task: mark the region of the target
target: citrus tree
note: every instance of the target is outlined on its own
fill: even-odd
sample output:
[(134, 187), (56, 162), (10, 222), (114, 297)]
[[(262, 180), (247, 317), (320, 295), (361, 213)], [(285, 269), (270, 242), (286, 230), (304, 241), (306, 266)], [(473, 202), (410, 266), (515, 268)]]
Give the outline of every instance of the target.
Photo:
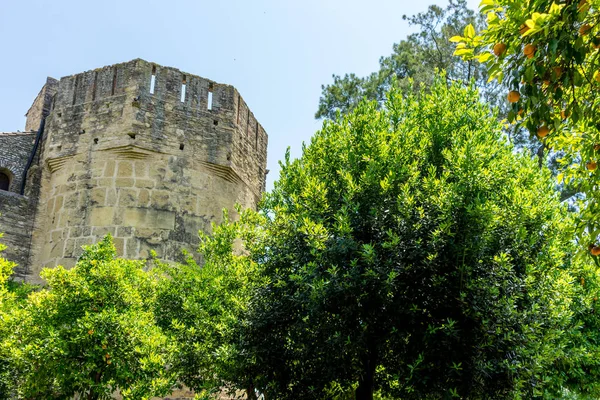
[(531, 398), (554, 392), (553, 365), (570, 358), (566, 350), (576, 312), (572, 306), (572, 294), (582, 286), (577, 269), (571, 266), (571, 222), (554, 189), (548, 172), (533, 167), (533, 161), (515, 152), (505, 141), (501, 126), (473, 89), (450, 85), (441, 77), (427, 93), (403, 95), (392, 89), (383, 107), (363, 102), (350, 114), (325, 123), (296, 161), (286, 157), (274, 189), (264, 201), (262, 211), (266, 218), (264, 244), (252, 253), (266, 279), (251, 299), (244, 336), (249, 353), (254, 355), (258, 368), (255, 381), (267, 398), (288, 399), (329, 398), (353, 388), (356, 400), (373, 399), (375, 391), (392, 398)]
[(260, 281), (257, 271), (257, 263), (246, 255), (252, 248), (252, 243), (259, 242), (261, 215), (246, 210), (242, 215), (243, 222), (231, 222), (226, 211), (221, 225), (213, 227), (211, 236), (200, 231), (201, 243), (198, 250), (203, 260), (201, 267), (190, 256), (185, 263), (166, 264), (156, 261), (155, 269), (163, 276), (159, 283), (155, 312), (158, 323), (173, 339), (178, 349), (170, 369), (177, 373), (179, 381), (195, 391), (200, 399), (218, 395), (224, 390), (233, 393), (245, 392), (248, 400), (256, 399), (256, 392), (252, 377), (253, 357), (244, 349), (243, 319), (248, 307), (253, 289)]
[[(9, 290), (9, 279), (12, 274), (15, 264), (0, 257), (0, 344), (3, 337), (6, 337), (9, 331), (7, 321), (10, 310), (15, 307), (18, 299), (16, 295)], [(0, 398), (10, 398), (13, 393), (14, 387), (14, 371), (9, 363), (10, 353), (9, 349), (0, 345)], [(6, 249), (5, 245), (0, 242), (0, 254)], [(0, 232), (0, 238), (3, 236)]]
[(457, 43), (455, 54), (466, 60), (477, 60), (487, 66), (491, 78), (502, 82), (506, 88), (506, 99), (511, 108), (508, 118), (509, 122), (522, 125), (547, 148), (561, 154), (562, 171), (558, 176), (558, 180), (572, 185), (585, 195), (580, 204), (581, 218), (577, 224), (579, 234), (594, 256), (600, 255), (598, 237), (600, 230), (599, 208), (600, 194), (598, 187), (600, 180), (597, 169), (600, 155), (600, 124), (597, 117), (600, 100), (598, 93), (600, 86), (600, 0), (568, 0), (564, 1), (534, 0), (523, 1), (503, 0), (482, 0), (480, 11), (486, 15), (487, 28), (477, 33), (472, 25), (466, 27), (462, 36), (456, 36), (450, 39)]
[(49, 288), (32, 293), (22, 305), (8, 310), (2, 325), (3, 329), (0, 346), (6, 361), (15, 373), (14, 386), (17, 398), (65, 399), (74, 396), (87, 399), (109, 399), (118, 390), (125, 399), (143, 399), (168, 393), (174, 384), (174, 375), (167, 369), (173, 349), (168, 339), (156, 325), (152, 313), (156, 281), (150, 273), (143, 271), (144, 262), (118, 259), (111, 238), (107, 237), (98, 244), (87, 247), (74, 268), (67, 270), (62, 267), (43, 270), (42, 274)]

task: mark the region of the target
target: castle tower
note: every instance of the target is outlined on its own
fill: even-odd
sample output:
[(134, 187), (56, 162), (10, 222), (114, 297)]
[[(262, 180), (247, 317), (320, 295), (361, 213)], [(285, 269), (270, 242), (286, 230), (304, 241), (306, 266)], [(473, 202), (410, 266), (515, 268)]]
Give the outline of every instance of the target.
[[(245, 207), (255, 207), (265, 187), (267, 136), (235, 88), (176, 70), (137, 59), (132, 61), (62, 78), (56, 85), (42, 140), (36, 156), (36, 162), (27, 184), (35, 185), (40, 191), (30, 189), (25, 195), (36, 216), (29, 214), (31, 239), (24, 274), (31, 282), (38, 282), (41, 267), (73, 266), (81, 252), (81, 245), (94, 243), (108, 233), (113, 235), (119, 256), (145, 260), (153, 249), (163, 260), (179, 260), (182, 248), (194, 252), (198, 242), (198, 230), (209, 231), (211, 222), (220, 222), (223, 207), (232, 210), (236, 202)], [(43, 113), (30, 110), (27, 125), (31, 130), (39, 121)], [(0, 232), (7, 232), (6, 239), (10, 239), (10, 230), (0, 215)], [(1, 155), (7, 151), (0, 134), (0, 172), (3, 168)], [(6, 214), (7, 209), (4, 193), (0, 198), (0, 213)], [(35, 135), (28, 132), (30, 143)]]

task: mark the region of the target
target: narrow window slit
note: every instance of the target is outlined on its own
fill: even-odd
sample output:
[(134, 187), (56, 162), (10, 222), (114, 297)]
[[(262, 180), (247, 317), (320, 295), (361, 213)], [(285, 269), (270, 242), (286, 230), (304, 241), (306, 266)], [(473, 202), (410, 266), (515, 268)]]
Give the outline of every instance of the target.
[(213, 100), (213, 96), (212, 89), (209, 89), (207, 103), (207, 110), (212, 110), (212, 109), (213, 103), (212, 105)]
[(179, 147), (181, 149), (179, 150), (184, 150), (184, 145), (182, 142)]
[(98, 138), (94, 138), (94, 144), (98, 144)]
[(216, 127), (218, 124), (218, 120), (214, 120), (213, 123)]
[(118, 71), (116, 67), (115, 66), (113, 73), (112, 87), (111, 91), (111, 95), (114, 95), (116, 90), (117, 82), (117, 75)]
[(249, 130), (250, 116), (250, 110), (248, 109), (247, 113), (246, 134), (247, 135), (249, 134)]
[(136, 138), (136, 134), (134, 133), (129, 133), (128, 135), (131, 139), (135, 139)]
[(152, 73), (150, 83), (150, 94), (154, 94), (155, 90), (156, 74), (156, 66), (153, 66), (152, 71)]
[(256, 121), (256, 125), (255, 140), (255, 148), (259, 147), (258, 146), (259, 132), (259, 125), (258, 121)]
[(186, 79), (185, 74), (183, 77), (181, 89), (181, 96), (180, 100), (182, 103), (185, 102), (186, 94)]
[(96, 71), (95, 70), (93, 83), (92, 90), (92, 101), (95, 101), (96, 97), (97, 86), (98, 72)]
[(72, 105), (75, 105), (76, 102), (77, 92), (79, 84), (79, 80), (80, 76), (78, 74), (75, 78), (74, 86), (73, 90)]

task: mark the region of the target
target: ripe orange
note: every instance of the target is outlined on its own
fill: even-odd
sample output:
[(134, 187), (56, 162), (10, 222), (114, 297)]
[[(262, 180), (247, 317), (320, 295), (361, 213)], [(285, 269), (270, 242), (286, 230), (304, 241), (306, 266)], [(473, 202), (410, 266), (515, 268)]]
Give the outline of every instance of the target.
[(590, 32), (592, 28), (589, 24), (583, 24), (579, 29), (579, 34), (582, 36), (588, 35)]
[(600, 71), (596, 71), (594, 74), (594, 79), (598, 82), (600, 83)]
[(527, 55), (527, 58), (531, 58), (534, 57), (536, 49), (536, 46), (532, 45), (533, 44), (529, 44), (525, 46), (523, 52), (526, 57)]
[(564, 120), (568, 118), (570, 114), (567, 110), (562, 110), (560, 113), (562, 119)]
[(586, 163), (586, 168), (590, 171), (595, 171), (597, 168), (597, 163), (594, 161), (590, 161)]
[(546, 125), (539, 127), (537, 131), (537, 135), (541, 138), (543, 138), (547, 136), (550, 130)]
[(514, 90), (509, 92), (507, 98), (510, 103), (515, 103), (519, 101), (520, 97), (520, 93), (518, 91), (514, 91)]
[(561, 77), (562, 73), (562, 68), (557, 66), (553, 68), (553, 71), (555, 75), (555, 79), (559, 79)]
[(519, 28), (519, 33), (522, 35), (530, 29), (526, 24), (522, 24)]
[(600, 255), (600, 247), (596, 246), (593, 246), (590, 251), (593, 256), (597, 256)]
[(493, 50), (494, 54), (499, 57), (500, 56), (505, 52), (507, 48), (506, 44), (502, 43), (498, 43), (494, 45)]

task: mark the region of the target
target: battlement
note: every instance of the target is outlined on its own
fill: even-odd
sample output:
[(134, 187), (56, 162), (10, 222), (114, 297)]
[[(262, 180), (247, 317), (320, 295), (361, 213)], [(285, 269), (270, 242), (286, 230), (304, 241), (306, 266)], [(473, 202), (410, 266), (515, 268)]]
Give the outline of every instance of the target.
[[(222, 84), (169, 67), (165, 67), (139, 59), (105, 67), (61, 78), (52, 108), (52, 119), (55, 135), (50, 138), (51, 160), (75, 154), (86, 141), (84, 134), (93, 135), (97, 129), (93, 126), (83, 127), (83, 119), (108, 121), (112, 125), (121, 125), (121, 136), (110, 135), (105, 123), (101, 124), (102, 135), (92, 138), (97, 149), (133, 146), (147, 150), (179, 155), (187, 148), (214, 166), (227, 168), (220, 172), (231, 179), (239, 179), (254, 187), (264, 188), (267, 140), (267, 134), (235, 88), (230, 85)], [(249, 158), (256, 158), (255, 167), (248, 164)]]

